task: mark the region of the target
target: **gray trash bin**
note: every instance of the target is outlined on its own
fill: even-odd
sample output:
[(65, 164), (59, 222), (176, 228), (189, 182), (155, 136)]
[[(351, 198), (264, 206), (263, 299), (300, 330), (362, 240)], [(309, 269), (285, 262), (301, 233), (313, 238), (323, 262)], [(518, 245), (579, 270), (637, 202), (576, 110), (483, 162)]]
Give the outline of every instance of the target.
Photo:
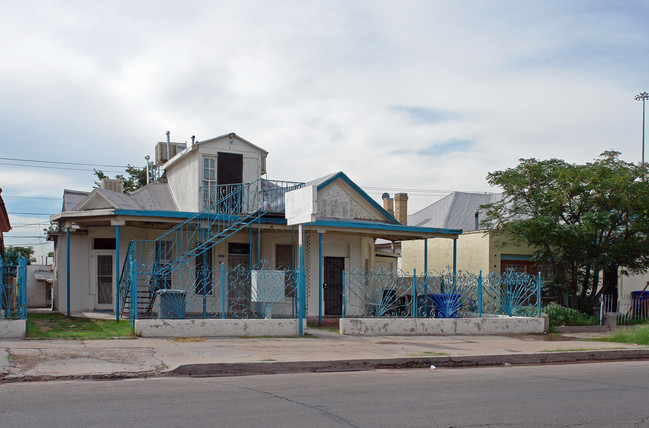
[(159, 304), (158, 319), (167, 319), (171, 318), (173, 319), (184, 318), (186, 313), (186, 294), (184, 290), (172, 289), (163, 289), (156, 292), (158, 298)]

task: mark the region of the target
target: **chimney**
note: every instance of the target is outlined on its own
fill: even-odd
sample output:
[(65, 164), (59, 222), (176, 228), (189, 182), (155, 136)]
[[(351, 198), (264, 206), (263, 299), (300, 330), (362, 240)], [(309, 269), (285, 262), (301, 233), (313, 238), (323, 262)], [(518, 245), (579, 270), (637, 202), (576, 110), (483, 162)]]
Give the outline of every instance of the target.
[(119, 179), (102, 178), (101, 182), (100, 183), (100, 188), (103, 189), (108, 190), (119, 193), (123, 193), (123, 180)]
[(407, 203), (408, 197), (407, 193), (397, 193), (394, 197), (394, 210), (395, 214), (394, 215), (397, 221), (404, 225), (407, 225)]
[(394, 210), (393, 199), (391, 198), (390, 197), (388, 192), (382, 194), (383, 206), (383, 207), (389, 214), (394, 216)]

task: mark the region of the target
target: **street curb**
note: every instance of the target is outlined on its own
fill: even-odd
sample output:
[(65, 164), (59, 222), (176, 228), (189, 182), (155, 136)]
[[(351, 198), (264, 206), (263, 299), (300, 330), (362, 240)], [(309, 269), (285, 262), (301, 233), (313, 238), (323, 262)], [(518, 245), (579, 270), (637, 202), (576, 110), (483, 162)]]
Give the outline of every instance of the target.
[(365, 371), (383, 369), (427, 368), (431, 366), (448, 368), (493, 366), (573, 363), (615, 361), (649, 360), (649, 349), (630, 350), (607, 350), (573, 351), (550, 353), (517, 354), (497, 355), (416, 357), (408, 358), (374, 359), (315, 361), (281, 362), (221, 363), (192, 364), (182, 365), (161, 374), (167, 376), (212, 377), (239, 376), (265, 374), (310, 373), (356, 371)]
[(314, 373), (360, 371), (367, 371), (383, 369), (399, 369), (428, 368), (432, 365), (438, 368), (459, 368), (499, 366), (553, 364), (649, 360), (649, 349), (617, 349), (613, 350), (572, 351), (544, 353), (462, 356), (444, 356), (343, 360), (316, 361), (275, 362), (221, 363), (186, 364), (165, 371), (155, 370), (136, 372), (123, 372), (74, 375), (7, 375), (0, 372), (0, 384), (10, 383), (81, 380), (116, 380), (161, 377), (218, 377), (298, 373)]
[(4, 378), (0, 372), (0, 385), (7, 383), (38, 382), (53, 381), (87, 380), (117, 380), (143, 378), (156, 377), (162, 376), (160, 370), (149, 370), (151, 371), (133, 372), (97, 373), (93, 374), (73, 375), (5, 375)]

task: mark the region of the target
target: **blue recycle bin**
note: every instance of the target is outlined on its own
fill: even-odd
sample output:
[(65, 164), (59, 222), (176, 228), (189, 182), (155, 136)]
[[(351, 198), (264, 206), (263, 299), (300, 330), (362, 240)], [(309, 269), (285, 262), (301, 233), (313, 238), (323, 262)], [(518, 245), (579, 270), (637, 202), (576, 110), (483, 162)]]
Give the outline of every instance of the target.
[(433, 305), (435, 309), (435, 316), (438, 318), (457, 318), (459, 306), (460, 306), (460, 295), (453, 293), (445, 293), (443, 294), (435, 294), (431, 296), (432, 298)]
[(161, 289), (156, 292), (159, 300), (159, 304), (158, 319), (176, 319), (185, 318), (186, 312), (186, 294), (184, 290), (172, 289)]

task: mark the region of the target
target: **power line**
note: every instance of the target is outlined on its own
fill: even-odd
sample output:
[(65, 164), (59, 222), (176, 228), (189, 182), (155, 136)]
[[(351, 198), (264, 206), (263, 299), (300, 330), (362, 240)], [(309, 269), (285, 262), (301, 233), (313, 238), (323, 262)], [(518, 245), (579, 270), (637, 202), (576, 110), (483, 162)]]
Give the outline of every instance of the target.
[(4, 157), (0, 157), (0, 160), (5, 160), (26, 162), (43, 163), (55, 164), (70, 165), (90, 166), (107, 167), (121, 168), (125, 168), (128, 166), (120, 165), (96, 164), (85, 163), (73, 162), (51, 161), (40, 160), (30, 159), (12, 158)]
[(49, 213), (43, 213), (25, 212), (8, 212), (8, 214), (17, 215), (37, 215), (50, 216), (53, 214)]
[(6, 195), (2, 195), (3, 199), (6, 198), (27, 199), (49, 200), (56, 200), (60, 201), (62, 199), (60, 198), (52, 197), (32, 196), (20, 196)]
[[(41, 165), (19, 165), (10, 163), (0, 162), (0, 165), (7, 165), (15, 167), (27, 167), (43, 169), (69, 170), (78, 171), (85, 171), (90, 172), (95, 170), (93, 169), (74, 168), (66, 167), (45, 166)], [(101, 172), (119, 173), (124, 171), (118, 170), (106, 170)]]

